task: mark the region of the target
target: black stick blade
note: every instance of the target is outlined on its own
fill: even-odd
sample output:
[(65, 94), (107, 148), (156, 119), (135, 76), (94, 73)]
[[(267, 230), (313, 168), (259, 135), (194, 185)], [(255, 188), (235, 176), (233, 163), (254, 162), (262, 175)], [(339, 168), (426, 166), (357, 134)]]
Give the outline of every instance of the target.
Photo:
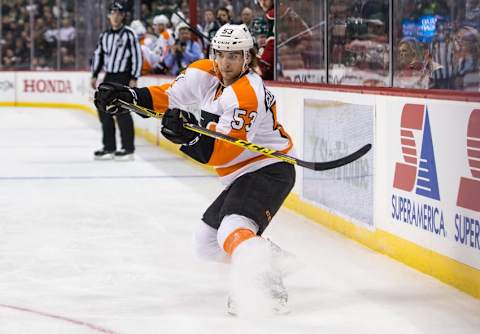
[(297, 160), (297, 164), (300, 166), (317, 171), (322, 171), (337, 168), (345, 165), (355, 161), (363, 156), (370, 150), (372, 146), (371, 144), (367, 144), (355, 152), (347, 156), (335, 160), (323, 162), (310, 162), (299, 160)]

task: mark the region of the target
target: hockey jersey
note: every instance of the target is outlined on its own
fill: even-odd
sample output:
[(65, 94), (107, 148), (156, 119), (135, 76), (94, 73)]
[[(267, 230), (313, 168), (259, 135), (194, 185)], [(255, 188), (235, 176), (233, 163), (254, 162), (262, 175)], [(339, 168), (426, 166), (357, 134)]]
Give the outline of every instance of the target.
[[(252, 71), (246, 73), (228, 87), (223, 86), (214, 68), (213, 60), (204, 59), (193, 63), (169, 85), (146, 87), (139, 95), (139, 104), (161, 112), (174, 108), (183, 108), (187, 105), (197, 104), (202, 109), (200, 125), (209, 129), (237, 138), (253, 142), (259, 145), (285, 153), (291, 152), (293, 146), (291, 138), (277, 120), (276, 105), (274, 96), (265, 86), (259, 75)], [(224, 184), (229, 184), (242, 175), (280, 161), (269, 157), (202, 135), (197, 142), (190, 146), (182, 145), (181, 151), (198, 161), (214, 167)]]
[(160, 59), (160, 61), (164, 61), (163, 60), (166, 55), (168, 51), (175, 43), (175, 41), (172, 35), (166, 30), (165, 29), (158, 37), (154, 42), (149, 45), (150, 50), (157, 55)]

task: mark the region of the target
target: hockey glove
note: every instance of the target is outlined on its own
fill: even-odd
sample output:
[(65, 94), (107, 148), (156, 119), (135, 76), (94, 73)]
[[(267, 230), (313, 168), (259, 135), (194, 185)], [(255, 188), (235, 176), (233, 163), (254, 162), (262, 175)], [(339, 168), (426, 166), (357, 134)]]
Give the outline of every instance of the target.
[(176, 144), (192, 144), (198, 138), (199, 134), (190, 130), (186, 129), (183, 125), (188, 123), (197, 125), (198, 121), (192, 113), (179, 109), (169, 109), (164, 115), (162, 119), (162, 127), (161, 132), (163, 136), (172, 142)]
[(110, 82), (104, 82), (99, 85), (98, 89), (95, 93), (94, 100), (95, 105), (99, 110), (109, 114), (113, 115), (127, 110), (120, 108), (113, 104), (117, 99), (123, 100), (123, 101), (136, 104), (137, 100), (137, 95), (135, 91), (131, 88), (127, 86), (114, 83)]

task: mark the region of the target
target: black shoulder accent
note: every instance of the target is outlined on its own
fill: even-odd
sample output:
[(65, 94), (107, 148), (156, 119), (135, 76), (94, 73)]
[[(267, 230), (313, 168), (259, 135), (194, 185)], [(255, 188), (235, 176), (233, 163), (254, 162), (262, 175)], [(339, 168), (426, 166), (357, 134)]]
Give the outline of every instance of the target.
[[(136, 91), (137, 97), (137, 103), (138, 105), (149, 109), (153, 109), (153, 102), (152, 97), (149, 90), (145, 87), (141, 88), (134, 88), (135, 93)], [(148, 118), (149, 117), (144, 115), (140, 114), (139, 115), (144, 118)]]
[[(214, 138), (203, 135), (200, 135), (199, 140), (194, 144), (190, 146), (182, 146), (180, 150), (195, 160), (201, 163), (206, 164), (210, 159), (213, 152), (215, 140)], [(201, 115), (200, 125), (203, 127), (207, 127), (209, 123), (213, 122), (218, 124), (219, 116), (202, 110)]]

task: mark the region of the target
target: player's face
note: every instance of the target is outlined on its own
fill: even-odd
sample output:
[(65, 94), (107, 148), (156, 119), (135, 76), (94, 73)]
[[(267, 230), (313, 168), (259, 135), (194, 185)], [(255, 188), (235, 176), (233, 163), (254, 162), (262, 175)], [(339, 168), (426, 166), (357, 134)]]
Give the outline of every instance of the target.
[(165, 29), (165, 25), (163, 23), (161, 24), (153, 24), (154, 31), (157, 35), (158, 34), (162, 33)]
[(229, 85), (235, 81), (240, 75), (242, 71), (244, 60), (243, 51), (223, 51), (215, 50), (215, 61), (219, 70), (221, 74), (225, 85)]

